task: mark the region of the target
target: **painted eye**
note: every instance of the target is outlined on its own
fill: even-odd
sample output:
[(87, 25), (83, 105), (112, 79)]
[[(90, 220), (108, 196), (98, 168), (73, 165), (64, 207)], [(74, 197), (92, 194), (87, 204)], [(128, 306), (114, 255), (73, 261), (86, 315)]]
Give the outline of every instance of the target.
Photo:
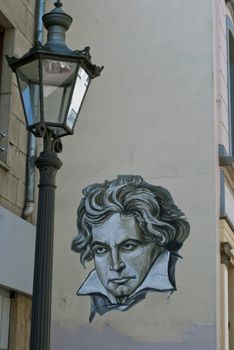
[(102, 255), (106, 253), (107, 252), (107, 248), (103, 247), (97, 247), (95, 248), (94, 249), (94, 253), (97, 255)]
[(138, 245), (128, 242), (130, 243), (126, 243), (122, 246), (122, 250), (123, 249), (127, 251), (131, 251), (134, 250), (137, 246)]

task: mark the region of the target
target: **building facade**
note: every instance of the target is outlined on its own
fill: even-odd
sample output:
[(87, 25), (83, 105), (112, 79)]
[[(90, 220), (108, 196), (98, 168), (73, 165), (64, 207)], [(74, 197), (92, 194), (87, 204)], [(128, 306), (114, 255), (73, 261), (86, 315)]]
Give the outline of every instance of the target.
[[(63, 139), (64, 150), (59, 156), (64, 163), (57, 176), (52, 314), (52, 349), (114, 349), (207, 350), (231, 350), (234, 346), (233, 268), (234, 264), (234, 182), (233, 167), (234, 99), (233, 67), (234, 57), (234, 4), (233, 0), (161, 1), (101, 1), (97, 4), (91, 1), (71, 1), (64, 3), (64, 11), (73, 16), (73, 23), (67, 34), (68, 47), (81, 50), (89, 44), (94, 62), (105, 66), (102, 76), (92, 82), (81, 111), (74, 136)], [(0, 137), (0, 224), (0, 311), (5, 320), (1, 327), (0, 350), (28, 349), (35, 229), (36, 209), (26, 216), (28, 136), (25, 130), (24, 119), (15, 78), (10, 71), (4, 58), (4, 54), (20, 56), (34, 44), (37, 19), (35, 1), (18, 0), (17, 5), (10, 0), (0, 3), (1, 52), (2, 56), (1, 72)], [(132, 217), (131, 225), (139, 223), (131, 211), (119, 212), (116, 207), (121, 207), (120, 188), (124, 187), (134, 203), (133, 197), (143, 205), (143, 195), (132, 181), (139, 183), (140, 175), (148, 192), (163, 188), (162, 193), (168, 199), (168, 192), (178, 208), (186, 215), (182, 217), (183, 230), (178, 231), (178, 222), (171, 219), (173, 235), (169, 236), (169, 226), (165, 224), (164, 207), (155, 193), (160, 208), (157, 218), (162, 223), (153, 225), (156, 237), (163, 235), (169, 244), (157, 243), (161, 253), (147, 265), (147, 259), (136, 260), (136, 252), (141, 248), (141, 258), (146, 245), (140, 231), (124, 221)], [(91, 245), (85, 271), (80, 261), (81, 244), (79, 238), (90, 207), (95, 211), (112, 210), (112, 214), (94, 227), (90, 223), (88, 236), (98, 242), (89, 241), (85, 249)], [(109, 184), (108, 201), (102, 201), (103, 193), (91, 201), (92, 190), (99, 191)], [(86, 199), (85, 217), (77, 216), (77, 209), (84, 195)], [(130, 277), (122, 274), (132, 265), (134, 287), (129, 283)], [(105, 280), (105, 274), (110, 274), (116, 272), (111, 288)], [(106, 251), (110, 254), (111, 264), (123, 265), (115, 269), (108, 266)], [(127, 232), (128, 239), (117, 244), (117, 239)], [(54, 5), (46, 0), (46, 12)], [(169, 219), (173, 210), (172, 206), (168, 211)], [(82, 193), (91, 183), (95, 185)], [(149, 208), (143, 214), (149, 216)], [(137, 282), (138, 275), (143, 277)]]
[(220, 299), (221, 345), (221, 349), (232, 349), (234, 345), (234, 326), (233, 301), (232, 299), (234, 282), (233, 277), (233, 250), (234, 246), (233, 237), (233, 168), (232, 160), (233, 154), (233, 54), (233, 13), (234, 5), (233, 1), (227, 1), (225, 2), (216, 2), (216, 9), (217, 13), (216, 20), (216, 47), (215, 54), (217, 79), (216, 86), (216, 103), (218, 123), (219, 156), (220, 174), (219, 181), (220, 179), (220, 235), (221, 247), (220, 288), (219, 293)]
[[(21, 56), (33, 45), (35, 34), (35, 1), (22, 0), (16, 1), (0, 1), (0, 28), (1, 32), (0, 47), (0, 149), (0, 267), (0, 349), (25, 350), (29, 348), (29, 342), (31, 311), (31, 300), (34, 256), (35, 224), (36, 213), (25, 216), (26, 169), (27, 161), (27, 144), (28, 138), (16, 80), (8, 66), (5, 55), (11, 55)], [(23, 217), (27, 217), (28, 223)]]
[[(82, 13), (67, 35), (72, 47), (90, 45), (94, 59), (105, 66), (102, 76), (92, 84), (77, 125), (76, 137), (64, 140), (63, 166), (58, 175), (57, 209), (54, 272), (53, 317), (53, 345), (57, 350), (65, 346), (71, 350), (80, 344), (82, 348), (102, 347), (140, 349), (233, 349), (232, 332), (232, 255), (233, 241), (232, 224), (233, 206), (231, 113), (232, 83), (232, 47), (233, 3), (221, 0), (188, 2), (178, 0), (172, 3), (168, 1), (144, 2), (140, 1), (122, 2), (101, 2), (96, 9), (91, 2), (70, 3), (70, 13)], [(144, 300), (125, 312), (113, 311), (97, 317), (89, 324), (90, 297), (75, 295), (88, 275), (79, 262), (79, 255), (68, 249), (76, 232), (76, 210), (83, 196), (82, 189), (91, 184), (115, 179), (118, 174), (140, 175), (150, 184), (166, 188), (172, 195), (176, 203), (185, 213), (191, 229), (190, 234), (180, 252), (183, 257), (176, 265), (177, 291), (170, 295), (161, 293), (148, 295)], [(88, 266), (88, 273), (94, 268), (92, 260)]]

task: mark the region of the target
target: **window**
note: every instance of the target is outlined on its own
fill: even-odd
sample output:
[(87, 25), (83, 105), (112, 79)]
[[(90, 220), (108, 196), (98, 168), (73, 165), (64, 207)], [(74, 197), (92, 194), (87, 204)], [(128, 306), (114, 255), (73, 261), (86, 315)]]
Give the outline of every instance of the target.
[(7, 350), (8, 348), (9, 327), (10, 311), (10, 297), (9, 292), (6, 291), (2, 289), (0, 289), (0, 350)]

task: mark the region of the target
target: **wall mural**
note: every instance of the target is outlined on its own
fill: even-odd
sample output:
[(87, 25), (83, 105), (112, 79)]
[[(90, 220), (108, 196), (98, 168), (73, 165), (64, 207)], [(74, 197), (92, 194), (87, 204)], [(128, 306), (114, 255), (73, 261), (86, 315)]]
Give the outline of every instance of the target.
[(189, 234), (190, 227), (181, 210), (175, 205), (171, 195), (165, 188), (147, 183), (141, 176), (129, 175), (119, 175), (117, 179), (99, 184), (91, 184), (83, 190), (83, 196), (78, 210), (77, 223), (78, 233), (72, 242), (72, 250), (80, 254), (80, 260), (84, 267), (86, 261), (94, 260), (94, 268), (79, 289), (76, 295), (89, 295), (91, 299), (91, 309), (89, 321), (92, 321), (96, 313), (102, 315), (111, 310), (125, 311), (144, 299), (148, 292), (172, 292), (176, 290), (175, 269), (177, 259), (181, 257), (178, 253)]

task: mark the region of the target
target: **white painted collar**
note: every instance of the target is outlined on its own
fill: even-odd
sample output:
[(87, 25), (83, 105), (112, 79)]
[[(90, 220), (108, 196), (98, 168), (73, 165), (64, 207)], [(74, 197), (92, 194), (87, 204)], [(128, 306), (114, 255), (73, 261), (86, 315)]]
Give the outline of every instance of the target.
[[(158, 258), (152, 266), (148, 274), (142, 283), (129, 297), (132, 297), (138, 293), (144, 290), (150, 289), (160, 291), (170, 291), (175, 289), (170, 282), (168, 274), (168, 267), (170, 255), (169, 251), (164, 251)], [(101, 294), (105, 296), (109, 299), (111, 303), (116, 304), (117, 302), (116, 298), (109, 292), (105, 288), (100, 281), (95, 269), (91, 271), (91, 272), (85, 281), (82, 285), (77, 292), (77, 295), (84, 295)]]

